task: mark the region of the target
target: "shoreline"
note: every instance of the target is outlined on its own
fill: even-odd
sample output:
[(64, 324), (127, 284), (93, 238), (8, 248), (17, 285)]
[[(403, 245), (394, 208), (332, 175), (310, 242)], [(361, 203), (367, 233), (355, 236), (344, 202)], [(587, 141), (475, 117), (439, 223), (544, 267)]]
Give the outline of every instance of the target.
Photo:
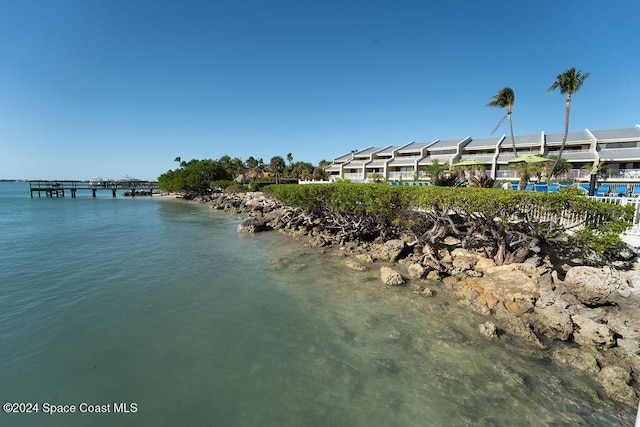
[(528, 260), (523, 263), (498, 266), (491, 260), (465, 250), (452, 238), (447, 243), (447, 250), (437, 255), (442, 263), (451, 267), (449, 272), (438, 272), (419, 263), (417, 254), (402, 240), (372, 243), (345, 241), (323, 232), (321, 221), (307, 217), (297, 208), (283, 205), (261, 193), (212, 193), (205, 196), (192, 196), (167, 195), (162, 197), (192, 200), (229, 213), (246, 215), (246, 219), (237, 227), (240, 234), (276, 230), (295, 238), (303, 244), (316, 248), (323, 255), (329, 250), (344, 258), (346, 266), (355, 271), (366, 271), (380, 264), (380, 281), (387, 286), (401, 286), (422, 297), (442, 296), (449, 302), (456, 302), (486, 317), (487, 322), (478, 326), (478, 333), (485, 336), (488, 341), (516, 337), (548, 352), (550, 358), (578, 369), (601, 385), (607, 397), (635, 408), (640, 394), (640, 311), (640, 265), (636, 259), (631, 270), (622, 272), (609, 267), (600, 268), (583, 266), (571, 267), (562, 281), (551, 266), (539, 260)]

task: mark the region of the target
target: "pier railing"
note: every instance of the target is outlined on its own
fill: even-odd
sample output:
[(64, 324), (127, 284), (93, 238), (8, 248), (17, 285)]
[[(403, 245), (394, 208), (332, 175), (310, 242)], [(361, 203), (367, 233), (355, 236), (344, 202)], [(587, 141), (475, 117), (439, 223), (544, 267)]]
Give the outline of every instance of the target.
[(29, 180), (30, 188), (30, 195), (33, 199), (35, 192), (41, 198), (41, 193), (45, 193), (46, 197), (65, 197), (66, 192), (70, 193), (72, 198), (76, 197), (77, 191), (91, 191), (94, 198), (98, 190), (110, 190), (115, 198), (118, 190), (127, 190), (126, 195), (134, 196), (139, 195), (147, 195), (151, 196), (159, 188), (156, 181), (130, 180), (93, 180), (89, 181), (71, 180)]

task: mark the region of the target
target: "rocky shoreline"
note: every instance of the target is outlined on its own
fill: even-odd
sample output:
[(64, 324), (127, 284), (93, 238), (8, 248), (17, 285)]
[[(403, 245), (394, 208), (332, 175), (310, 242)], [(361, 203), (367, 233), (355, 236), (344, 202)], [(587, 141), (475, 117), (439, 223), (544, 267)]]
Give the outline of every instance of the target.
[(389, 286), (404, 286), (425, 298), (439, 294), (452, 295), (462, 304), (487, 317), (487, 321), (479, 326), (479, 333), (491, 340), (507, 336), (519, 337), (540, 348), (548, 349), (550, 357), (593, 376), (611, 399), (636, 407), (640, 393), (640, 267), (636, 260), (637, 253), (630, 247), (621, 257), (620, 270), (611, 267), (573, 266), (562, 265), (560, 278), (557, 267), (539, 256), (534, 256), (522, 263), (498, 266), (490, 259), (464, 248), (461, 241), (450, 236), (444, 238), (445, 248), (436, 253), (437, 262), (423, 255), (420, 248), (402, 239), (372, 242), (357, 242), (345, 239), (345, 234), (324, 228), (322, 219), (309, 217), (297, 208), (283, 205), (261, 193), (231, 193), (213, 192), (206, 195), (185, 195), (181, 197), (210, 205), (214, 209), (248, 216), (238, 227), (238, 232), (249, 233), (271, 230), (279, 230), (303, 240), (316, 248), (338, 248), (343, 255), (346, 266), (358, 272), (380, 267), (381, 282)]

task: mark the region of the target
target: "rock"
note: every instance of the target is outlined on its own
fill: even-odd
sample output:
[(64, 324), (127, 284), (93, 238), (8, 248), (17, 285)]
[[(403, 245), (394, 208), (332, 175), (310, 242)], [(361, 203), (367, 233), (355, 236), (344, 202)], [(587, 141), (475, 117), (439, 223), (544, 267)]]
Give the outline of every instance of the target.
[(461, 245), (461, 240), (452, 236), (446, 236), (443, 240), (443, 244), (447, 246), (453, 247), (457, 247)]
[(629, 385), (631, 381), (631, 376), (629, 372), (620, 367), (610, 365), (603, 368), (597, 376), (596, 378), (603, 387), (608, 396), (614, 399), (635, 407), (637, 405), (636, 394), (633, 388)]
[(640, 289), (640, 272), (635, 270), (627, 273), (627, 277), (629, 285), (633, 288), (636, 289)]
[(497, 337), (497, 329), (495, 324), (489, 321), (479, 325), (479, 329), (481, 334), (491, 339)]
[(400, 274), (396, 271), (388, 267), (384, 266), (380, 268), (381, 279), (385, 285), (396, 286), (404, 284), (404, 280)]
[(428, 280), (432, 280), (436, 281), (440, 280), (440, 276), (438, 272), (434, 270), (431, 270), (427, 275), (426, 279)]
[(570, 348), (565, 348), (554, 350), (552, 353), (552, 357), (562, 363), (579, 369), (590, 375), (596, 375), (600, 370), (596, 358), (590, 353), (580, 348), (572, 347)]
[(495, 262), (491, 259), (490, 259), (483, 257), (479, 257), (475, 265), (475, 270), (480, 273), (484, 273), (487, 269), (491, 268), (496, 267), (496, 266)]
[(615, 304), (611, 297), (613, 293), (619, 289), (627, 286), (627, 282), (624, 276), (619, 272), (608, 267), (598, 268), (582, 266), (572, 268), (566, 273), (564, 286), (566, 290), (587, 306), (595, 306), (609, 304)]
[(237, 233), (251, 233), (265, 231), (271, 229), (266, 224), (263, 218), (259, 218), (254, 216), (250, 216), (237, 226)]
[(460, 271), (466, 271), (471, 270), (475, 267), (476, 259), (469, 256), (454, 256), (452, 264), (454, 269)]
[(428, 297), (430, 297), (434, 295), (433, 291), (428, 287), (425, 287), (421, 293), (421, 295)]
[(570, 314), (567, 309), (568, 304), (565, 301), (551, 297), (537, 302), (533, 313), (531, 314), (530, 319), (536, 333), (544, 335), (551, 338), (566, 341), (570, 338), (574, 330), (573, 324)]
[(536, 277), (538, 273), (536, 266), (529, 263), (514, 263), (510, 264), (488, 268), (484, 271), (485, 275), (492, 276), (498, 276), (503, 275), (510, 272), (518, 271), (524, 274), (529, 277)]
[(374, 261), (373, 257), (369, 254), (357, 254), (355, 257), (358, 261), (362, 263), (369, 264), (373, 263)]
[(410, 281), (408, 285), (409, 289), (413, 291), (413, 293), (417, 294), (421, 294), (423, 292), (424, 288), (424, 286), (416, 281)]
[(438, 252), (438, 257), (442, 263), (448, 264), (452, 263), (453, 260), (450, 253), (447, 249), (440, 249)]
[(605, 324), (598, 323), (595, 321), (583, 315), (576, 315), (578, 314), (572, 316), (572, 320), (575, 326), (574, 335), (575, 342), (581, 345), (588, 346), (594, 346), (599, 349), (605, 349), (613, 347), (616, 345), (616, 340), (614, 336), (614, 332)]
[(539, 296), (539, 291), (533, 280), (518, 270), (502, 270), (504, 274), (498, 274), (477, 278), (472, 278), (468, 279), (462, 289), (458, 292), (458, 296), (462, 297), (467, 293), (472, 290), (479, 294), (477, 304), (486, 304), (489, 309), (493, 309), (498, 302), (503, 302), (506, 309), (517, 316), (533, 311), (534, 306), (536, 301)]
[(367, 270), (367, 267), (353, 260), (346, 260), (345, 263), (346, 266), (351, 269), (357, 271), (363, 271)]
[(378, 244), (374, 245), (371, 252), (371, 256), (376, 259), (392, 262), (399, 258), (402, 253), (406, 250), (406, 245), (404, 241), (397, 239), (399, 240), (390, 240), (382, 244)]
[(515, 315), (504, 307), (506, 306), (500, 301), (493, 310), (496, 318), (500, 321), (499, 324), (503, 330), (512, 335), (520, 337), (528, 341), (541, 348), (545, 347), (533, 332), (528, 324), (523, 321), (523, 319)]
[(414, 278), (420, 278), (424, 275), (426, 270), (421, 264), (417, 263), (413, 263), (408, 266), (408, 273), (409, 277)]

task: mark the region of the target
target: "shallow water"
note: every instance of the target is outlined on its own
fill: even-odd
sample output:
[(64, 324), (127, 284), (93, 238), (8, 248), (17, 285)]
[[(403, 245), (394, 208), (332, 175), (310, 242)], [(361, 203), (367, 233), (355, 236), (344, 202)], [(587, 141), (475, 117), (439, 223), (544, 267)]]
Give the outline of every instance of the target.
[[(241, 219), (194, 203), (154, 198), (92, 197), (29, 199), (28, 184), (0, 184), (0, 387), (1, 402), (38, 402), (41, 410), (33, 414), (0, 414), (0, 425), (181, 425), (304, 426), (541, 425), (633, 425), (635, 411), (599, 397), (600, 390), (589, 378), (547, 359), (541, 352), (513, 338), (488, 341), (479, 336), (478, 325), (487, 320), (447, 299), (438, 287), (433, 298), (418, 297), (403, 289), (383, 287), (375, 270), (363, 273), (350, 272), (339, 257), (321, 254), (278, 232), (239, 236), (234, 230)], [(110, 405), (111, 413), (43, 415), (42, 403), (76, 405), (82, 403)], [(137, 403), (136, 413), (113, 413), (113, 403)]]

